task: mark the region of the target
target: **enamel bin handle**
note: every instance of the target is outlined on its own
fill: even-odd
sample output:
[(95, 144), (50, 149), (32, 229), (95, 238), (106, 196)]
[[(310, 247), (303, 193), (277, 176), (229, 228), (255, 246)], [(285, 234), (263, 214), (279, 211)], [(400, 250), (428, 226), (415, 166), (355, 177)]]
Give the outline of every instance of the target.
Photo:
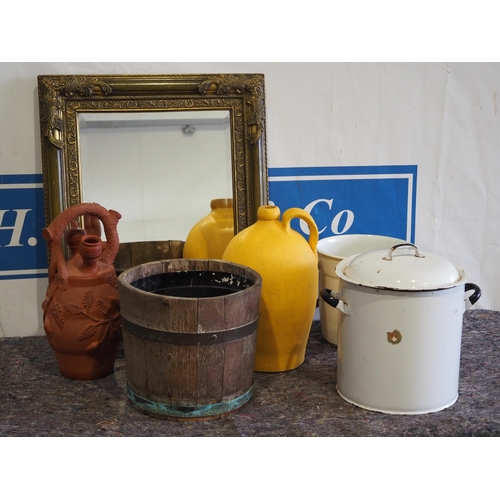
[(329, 305), (337, 309), (347, 315), (351, 315), (351, 313), (347, 306), (348, 305), (339, 299), (338, 293), (333, 293), (332, 295), (332, 290), (328, 289), (321, 289), (320, 294), (321, 298)]
[(426, 257), (420, 253), (419, 254), (418, 248), (414, 245), (410, 243), (402, 243), (393, 246), (390, 248), (386, 257), (383, 257), (383, 261), (384, 260), (392, 261), (392, 255), (394, 250), (400, 247), (408, 246), (412, 247), (415, 251), (415, 257), (422, 258)]
[(466, 301), (466, 309), (467, 309), (478, 301), (481, 296), (482, 292), (479, 286), (473, 283), (466, 283), (464, 288), (465, 292), (472, 290), (474, 290), (474, 293), (467, 298)]

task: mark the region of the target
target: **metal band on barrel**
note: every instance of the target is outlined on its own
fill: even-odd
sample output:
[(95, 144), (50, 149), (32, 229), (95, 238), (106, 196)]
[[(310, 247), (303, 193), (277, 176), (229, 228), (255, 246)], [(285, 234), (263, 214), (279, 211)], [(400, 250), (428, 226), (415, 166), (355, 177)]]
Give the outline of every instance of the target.
[(222, 401), (217, 403), (204, 405), (195, 406), (191, 403), (185, 403), (179, 402), (173, 405), (164, 403), (151, 401), (137, 394), (127, 385), (127, 393), (128, 397), (134, 406), (143, 411), (158, 417), (194, 418), (196, 417), (201, 418), (226, 414), (235, 411), (245, 404), (251, 399), (254, 389), (253, 385), (243, 394), (229, 401)]
[(231, 329), (220, 331), (197, 333), (189, 333), (162, 331), (135, 324), (131, 322), (122, 316), (121, 321), (123, 330), (131, 334), (144, 339), (172, 344), (183, 345), (209, 345), (227, 342), (237, 340), (251, 335), (256, 332), (258, 319), (246, 325)]

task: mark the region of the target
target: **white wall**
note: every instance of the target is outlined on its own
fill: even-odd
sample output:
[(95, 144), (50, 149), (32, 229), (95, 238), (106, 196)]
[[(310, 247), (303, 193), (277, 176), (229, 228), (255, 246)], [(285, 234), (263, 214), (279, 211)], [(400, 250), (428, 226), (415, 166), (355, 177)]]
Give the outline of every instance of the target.
[[(265, 73), (267, 120), (268, 166), (418, 164), (416, 242), (419, 248), (442, 255), (470, 272), (472, 281), (482, 286), (483, 296), (475, 307), (500, 310), (499, 266), (500, 256), (500, 225), (497, 217), (500, 212), (500, 125), (498, 113), (500, 64), (494, 63), (178, 63), (0, 63), (0, 174), (42, 173), (41, 161), (36, 80), (38, 74), (144, 73), (153, 74), (240, 72)], [(45, 293), (46, 279), (28, 280), (0, 280), (0, 336), (42, 335), (41, 306)]]

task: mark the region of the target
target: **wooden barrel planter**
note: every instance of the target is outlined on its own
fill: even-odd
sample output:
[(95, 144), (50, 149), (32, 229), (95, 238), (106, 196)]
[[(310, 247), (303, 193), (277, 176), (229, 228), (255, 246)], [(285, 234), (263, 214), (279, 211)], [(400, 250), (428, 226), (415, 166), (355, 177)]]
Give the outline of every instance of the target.
[(124, 271), (118, 278), (120, 298), (128, 396), (133, 405), (138, 409), (153, 416), (173, 420), (206, 420), (220, 417), (237, 410), (251, 399), (253, 391), (255, 348), (262, 280), (257, 272), (247, 267), (219, 260), (170, 259), (146, 263)]

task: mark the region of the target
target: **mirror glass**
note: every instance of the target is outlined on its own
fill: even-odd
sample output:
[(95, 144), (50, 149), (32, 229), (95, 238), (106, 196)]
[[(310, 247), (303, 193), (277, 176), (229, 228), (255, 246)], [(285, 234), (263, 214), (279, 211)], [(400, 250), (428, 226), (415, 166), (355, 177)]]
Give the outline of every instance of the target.
[(179, 240), (185, 240), (189, 229), (210, 211), (210, 200), (216, 198), (232, 198), (232, 167), (230, 118), (228, 110), (209, 110), (205, 111), (171, 111), (151, 113), (78, 113), (82, 198), (83, 202), (96, 202), (121, 213), (119, 232), (121, 242)]
[(268, 203), (267, 157), (266, 153), (264, 76), (260, 74), (188, 75), (42, 75), (38, 77), (38, 89), (46, 219), (47, 225), (67, 207), (83, 202), (96, 202), (108, 209), (114, 209), (122, 214), (118, 229), (121, 242), (184, 240), (192, 226), (210, 211), (210, 200), (218, 198), (233, 198), (235, 233), (255, 223), (258, 206)]

